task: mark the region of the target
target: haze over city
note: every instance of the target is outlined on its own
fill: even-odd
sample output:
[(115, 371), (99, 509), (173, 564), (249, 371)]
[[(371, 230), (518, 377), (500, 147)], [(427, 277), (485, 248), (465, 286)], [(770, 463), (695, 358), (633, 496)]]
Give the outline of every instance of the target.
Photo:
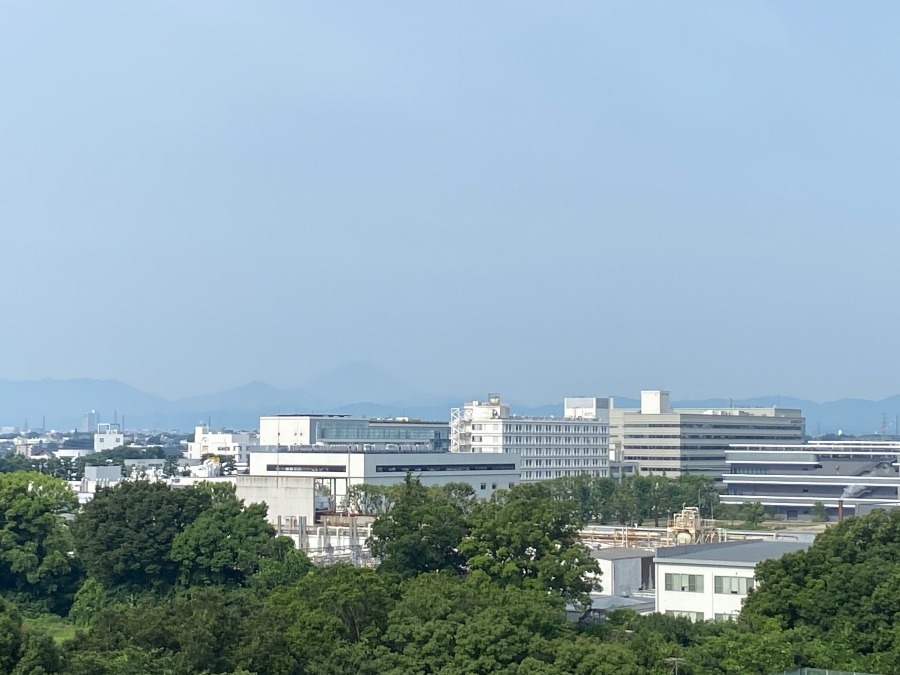
[(573, 394), (635, 394), (659, 386), (679, 397), (789, 395), (821, 401), (845, 397), (880, 398), (898, 393), (896, 265), (900, 244), (895, 188), (900, 152), (896, 3), (579, 3), (322, 3), (7, 3), (0, 24), (0, 72), (6, 105), (0, 107), (0, 200), (5, 279), (0, 292), (7, 323), (0, 363), (0, 379), (110, 378), (168, 398), (210, 393), (256, 380), (291, 388), (351, 361), (366, 361), (419, 391), (441, 393), (498, 392), (537, 405)]

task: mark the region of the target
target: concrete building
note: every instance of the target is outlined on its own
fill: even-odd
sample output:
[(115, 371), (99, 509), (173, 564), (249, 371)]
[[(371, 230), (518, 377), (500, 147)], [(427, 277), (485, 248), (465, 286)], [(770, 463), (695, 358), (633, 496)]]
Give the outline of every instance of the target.
[(778, 558), (786, 554), (804, 550), (810, 546), (809, 542), (744, 540), (739, 541), (659, 548), (654, 559), (656, 579), (656, 606), (658, 612), (687, 617), (695, 621), (712, 620), (731, 620), (739, 614), (745, 597), (755, 583), (755, 567), (761, 561)]
[(684, 473), (697, 473), (720, 477), (727, 469), (725, 455), (732, 443), (775, 442), (801, 443), (805, 435), (805, 421), (799, 409), (772, 408), (672, 409), (668, 391), (641, 391), (641, 409), (611, 409), (609, 413), (610, 441), (611, 449), (617, 461), (636, 462), (641, 474), (664, 474), (674, 478)]
[(900, 442), (846, 441), (834, 442), (814, 441), (806, 444), (751, 444), (733, 445), (726, 453), (727, 470), (721, 478), (728, 491), (719, 498), (722, 503), (742, 505), (748, 503), (759, 502), (789, 520), (810, 520), (814, 503), (820, 502), (826, 507), (830, 519), (835, 520), (844, 515), (857, 515), (876, 507), (883, 508), (900, 504)]
[(522, 417), (511, 415), (509, 407), (498, 395), (491, 394), (486, 402), (473, 401), (451, 411), (450, 436), (451, 451), (455, 453), (481, 453), (519, 455), (521, 459), (522, 483), (574, 475), (609, 476), (609, 418), (613, 402), (610, 398), (565, 398), (563, 417)]
[(395, 452), (384, 447), (363, 449), (354, 444), (341, 446), (335, 444), (324, 448), (320, 446), (295, 447), (290, 449), (264, 448), (250, 455), (250, 476), (300, 476), (313, 479), (317, 486), (323, 486), (335, 500), (335, 506), (339, 506), (349, 487), (365, 483), (371, 485), (392, 485), (404, 481), (407, 472), (420, 479), (424, 486), (441, 485), (453, 482), (469, 483), (479, 498), (488, 498), (497, 489), (507, 489), (519, 481), (519, 455), (486, 456), (469, 453), (429, 452)]
[(214, 455), (220, 458), (230, 457), (234, 462), (245, 464), (249, 461), (249, 453), (259, 447), (260, 443), (259, 433), (251, 432), (237, 432), (229, 430), (223, 430), (213, 431), (206, 425), (195, 426), (194, 441), (188, 442), (186, 456), (190, 460), (202, 460), (205, 456)]
[(289, 448), (311, 446), (353, 445), (364, 451), (367, 446), (383, 446), (400, 451), (446, 451), (449, 447), (449, 423), (416, 420), (407, 418), (373, 419), (343, 415), (310, 415), (287, 415), (265, 416), (260, 418), (259, 442), (261, 446)]
[(94, 442), (93, 446), (94, 452), (115, 449), (124, 445), (124, 435), (117, 424), (103, 423), (97, 424), (97, 430), (94, 434)]

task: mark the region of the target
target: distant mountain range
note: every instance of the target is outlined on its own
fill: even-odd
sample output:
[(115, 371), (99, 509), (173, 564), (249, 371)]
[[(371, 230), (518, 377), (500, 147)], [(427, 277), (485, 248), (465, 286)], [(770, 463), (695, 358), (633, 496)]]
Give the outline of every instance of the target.
[[(119, 381), (86, 379), (19, 381), (0, 380), (0, 426), (20, 427), (27, 422), (30, 428), (76, 429), (80, 427), (83, 413), (96, 409), (102, 422), (124, 418), (128, 429), (166, 429), (191, 431), (195, 425), (209, 420), (215, 428), (257, 428), (260, 415), (317, 412), (384, 417), (399, 416), (435, 420), (449, 419), (449, 409), (485, 395), (437, 395), (419, 391), (369, 364), (354, 362), (318, 376), (295, 389), (282, 389), (257, 381), (217, 393), (171, 400), (141, 391)], [(774, 395), (741, 400), (717, 399), (685, 400), (673, 402), (674, 407), (714, 408), (745, 406), (801, 408), (807, 420), (807, 432), (813, 435), (829, 433), (873, 434), (880, 432), (886, 418), (888, 434), (896, 434), (895, 420), (900, 411), (900, 394), (882, 400), (844, 399), (822, 403), (801, 399)], [(562, 402), (538, 406), (519, 405), (511, 398), (510, 405), (515, 414), (562, 415)], [(615, 397), (616, 408), (637, 407), (640, 403), (633, 398)]]

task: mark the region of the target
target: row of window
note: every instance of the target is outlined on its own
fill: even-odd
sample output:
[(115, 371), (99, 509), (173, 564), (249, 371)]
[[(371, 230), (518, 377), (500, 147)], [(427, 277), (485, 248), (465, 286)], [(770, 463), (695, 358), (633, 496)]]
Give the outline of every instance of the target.
[[(511, 424), (505, 425), (504, 432), (509, 432), (558, 433), (588, 433), (592, 434), (601, 433), (607, 433), (609, 426), (597, 424), (586, 424), (573, 425), (569, 424), (555, 425), (525, 424)], [(471, 426), (472, 431), (500, 431), (502, 424), (490, 424), (473, 423)]]
[(624, 458), (629, 461), (677, 461), (681, 462), (702, 461), (712, 461), (722, 463), (725, 461), (723, 455), (709, 456), (698, 456), (680, 455), (668, 457), (664, 456), (636, 456), (628, 454)]
[[(700, 575), (673, 573), (665, 573), (665, 591), (677, 591), (702, 593), (704, 589), (704, 577)], [(750, 577), (714, 576), (714, 593), (718, 594), (745, 595), (754, 587), (754, 579)]]
[(587, 456), (606, 456), (608, 453), (608, 448), (595, 448), (524, 448), (520, 450), (521, 457), (534, 457), (563, 456), (567, 455), (578, 456), (582, 455)]
[(761, 421), (754, 424), (729, 424), (687, 423), (625, 423), (624, 428), (656, 428), (685, 429), (689, 428), (698, 429), (736, 429), (771, 430), (798, 431), (800, 427), (800, 420), (787, 424), (771, 424)]
[(522, 460), (522, 465), (526, 467), (536, 466), (537, 467), (546, 466), (550, 467), (554, 466), (559, 467), (578, 467), (583, 466), (592, 467), (598, 467), (603, 466), (607, 463), (599, 458), (594, 458), (590, 459), (565, 459), (549, 460), (537, 459), (533, 460), (529, 459)]
[[(665, 613), (669, 615), (688, 618), (696, 622), (705, 620), (705, 615), (703, 612), (699, 612), (675, 610), (667, 610)], [(736, 616), (735, 614), (725, 613), (714, 613), (714, 621), (718, 622), (731, 621), (735, 620)]]
[(592, 476), (607, 476), (608, 472), (604, 470), (594, 469), (570, 470), (557, 470), (551, 471), (547, 470), (527, 471), (521, 471), (522, 480), (531, 480), (551, 478), (557, 478), (567, 476), (587, 475)]

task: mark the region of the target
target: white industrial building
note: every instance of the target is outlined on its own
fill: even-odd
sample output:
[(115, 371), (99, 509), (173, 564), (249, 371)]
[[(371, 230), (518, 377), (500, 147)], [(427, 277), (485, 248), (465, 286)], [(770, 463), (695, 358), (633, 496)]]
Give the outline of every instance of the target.
[(519, 455), (487, 456), (470, 453), (428, 452), (397, 452), (379, 449), (361, 449), (354, 445), (322, 447), (312, 446), (279, 451), (275, 448), (266, 448), (250, 454), (250, 476), (300, 476), (314, 479), (316, 484), (325, 487), (338, 506), (346, 494), (349, 486), (364, 484), (373, 485), (392, 485), (402, 482), (408, 473), (419, 479), (423, 485), (430, 486), (452, 483), (469, 483), (478, 498), (489, 498), (496, 490), (507, 489), (519, 481)]
[(511, 415), (508, 404), (502, 402), (498, 395), (489, 395), (487, 402), (473, 401), (451, 411), (450, 436), (451, 452), (456, 453), (487, 453), (521, 457), (521, 481), (526, 482), (583, 474), (594, 476), (609, 476), (609, 420), (612, 398), (565, 398), (563, 417), (520, 417)]
[(94, 435), (94, 452), (98, 452), (118, 448), (124, 446), (124, 435), (117, 424), (105, 423), (101, 423), (97, 425), (97, 429)]
[(353, 445), (365, 450), (367, 446), (382, 446), (400, 450), (444, 451), (449, 448), (449, 426), (447, 422), (424, 421), (407, 418), (375, 419), (345, 415), (308, 414), (304, 415), (286, 415), (264, 416), (260, 418), (259, 442), (261, 446), (288, 448), (310, 446)]
[(239, 463), (247, 463), (249, 459), (249, 453), (259, 447), (260, 443), (259, 433), (251, 432), (237, 432), (229, 430), (211, 430), (208, 425), (195, 426), (194, 440), (188, 443), (187, 458), (193, 460), (201, 460), (206, 456), (213, 455), (222, 458), (228, 457)]
[(839, 519), (846, 515), (858, 515), (870, 508), (900, 507), (900, 443), (883, 441), (812, 441), (804, 444), (754, 444), (732, 445), (726, 455), (727, 470), (721, 478), (728, 491), (719, 498), (722, 503), (740, 505), (759, 502), (788, 520), (809, 520), (812, 516), (813, 506), (818, 502), (824, 506), (831, 519)]
[(739, 613), (748, 591), (755, 586), (755, 565), (765, 560), (776, 559), (786, 554), (804, 550), (810, 546), (810, 542), (744, 540), (658, 548), (655, 559), (656, 612), (687, 617), (695, 621), (713, 620), (718, 621), (735, 619)]
[(664, 474), (674, 478), (684, 473), (697, 473), (720, 477), (727, 469), (725, 455), (731, 445), (741, 443), (801, 443), (805, 435), (805, 421), (799, 409), (742, 407), (714, 409), (671, 408), (669, 392), (658, 390), (641, 391), (641, 409), (613, 409), (609, 411), (610, 443), (613, 456), (620, 461), (636, 463), (641, 474)]

